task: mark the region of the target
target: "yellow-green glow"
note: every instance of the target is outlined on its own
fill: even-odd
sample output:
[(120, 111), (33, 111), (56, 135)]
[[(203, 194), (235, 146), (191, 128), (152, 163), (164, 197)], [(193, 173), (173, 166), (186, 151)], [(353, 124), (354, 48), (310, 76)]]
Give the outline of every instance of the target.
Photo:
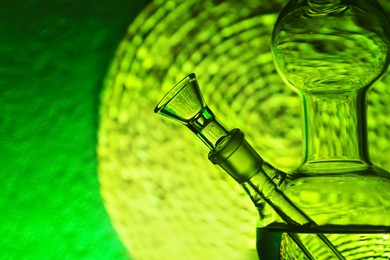
[[(161, 1), (152, 2), (132, 24), (118, 50), (108, 78), (102, 101), (99, 137), (99, 177), (107, 208), (114, 225), (122, 240), (135, 259), (257, 259), (255, 248), (255, 228), (257, 220), (257, 213), (251, 202), (236, 183), (209, 163), (207, 159), (207, 149), (185, 128), (156, 116), (153, 109), (162, 96), (177, 82), (191, 72), (196, 72), (205, 99), (212, 110), (217, 111), (222, 122), (226, 122), (228, 128), (239, 127), (261, 155), (279, 168), (287, 170), (294, 168), (300, 162), (301, 140), (300, 100), (291, 89), (285, 86), (275, 71), (270, 49), (271, 33), (278, 14), (285, 1), (260, 1), (256, 0), (228, 1), (218, 4), (213, 1)], [(369, 95), (369, 137), (373, 161), (385, 169), (390, 170), (390, 106), (385, 104), (390, 98), (390, 77), (386, 76), (381, 82), (377, 83)]]

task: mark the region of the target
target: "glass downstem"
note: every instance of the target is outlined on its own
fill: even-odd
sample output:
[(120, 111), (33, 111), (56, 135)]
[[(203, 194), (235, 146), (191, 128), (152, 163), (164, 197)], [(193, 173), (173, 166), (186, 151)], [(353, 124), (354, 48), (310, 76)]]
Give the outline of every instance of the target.
[[(289, 225), (297, 227), (305, 227), (313, 230), (319, 226), (298, 208), (278, 189), (276, 185), (264, 171), (260, 171), (250, 179), (241, 184), (256, 206), (260, 204), (262, 200), (263, 200), (274, 209), (277, 214)], [(344, 257), (324, 234), (320, 233), (312, 234), (306, 234), (311, 237), (311, 239), (315, 240), (320, 244), (329, 249), (329, 254), (333, 256), (334, 259), (344, 260)], [(315, 259), (315, 253), (310, 253), (310, 250), (306, 247), (295, 233), (287, 233), (309, 259)]]
[[(257, 153), (244, 138), (244, 134), (239, 129), (234, 129), (229, 136), (220, 141), (217, 145), (215, 150), (208, 155), (211, 162), (220, 166), (240, 184), (251, 198), (256, 207), (257, 207), (264, 201), (273, 208), (276, 213), (289, 225), (293, 227), (303, 227), (309, 229), (315, 229), (319, 226), (303, 212), (293, 204), (277, 186), (273, 179), (284, 179), (285, 173), (269, 166)], [(310, 234), (318, 243), (329, 249), (329, 253), (336, 259), (345, 259), (337, 249), (327, 238), (324, 234), (319, 233), (315, 234)], [(314, 257), (310, 251), (301, 241), (297, 235), (292, 234), (292, 239), (304, 253)], [(272, 170), (265, 171), (265, 167)]]
[(296, 233), (291, 233), (291, 232), (287, 234), (290, 236), (290, 237), (301, 250), (304, 254), (309, 260), (315, 260), (314, 255), (313, 257), (307, 248), (306, 248), (300, 239), (297, 235)]

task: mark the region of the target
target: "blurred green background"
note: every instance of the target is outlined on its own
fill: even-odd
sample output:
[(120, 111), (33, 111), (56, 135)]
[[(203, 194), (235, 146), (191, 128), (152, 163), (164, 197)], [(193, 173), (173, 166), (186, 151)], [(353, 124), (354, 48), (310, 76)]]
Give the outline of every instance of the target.
[(96, 149), (99, 97), (108, 68), (116, 50), (130, 23), (148, 1), (108, 0), (56, 0), (52, 1), (42, 0), (14, 1), (6, 0), (0, 4), (0, 146), (1, 177), (0, 182), (0, 259), (125, 259), (129, 257), (113, 229), (103, 204), (99, 189), (97, 174)]

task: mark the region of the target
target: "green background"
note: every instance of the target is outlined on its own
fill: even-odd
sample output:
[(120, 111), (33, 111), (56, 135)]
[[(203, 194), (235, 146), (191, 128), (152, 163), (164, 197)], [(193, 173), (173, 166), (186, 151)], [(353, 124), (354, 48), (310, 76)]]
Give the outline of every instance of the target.
[(113, 228), (104, 207), (99, 188), (97, 176), (96, 147), (98, 119), (99, 97), (107, 71), (116, 49), (132, 20), (148, 1), (104, 0), (51, 0), (21, 1), (7, 0), (0, 3), (0, 161), (1, 165), (0, 192), (0, 259), (125, 259), (129, 257)]

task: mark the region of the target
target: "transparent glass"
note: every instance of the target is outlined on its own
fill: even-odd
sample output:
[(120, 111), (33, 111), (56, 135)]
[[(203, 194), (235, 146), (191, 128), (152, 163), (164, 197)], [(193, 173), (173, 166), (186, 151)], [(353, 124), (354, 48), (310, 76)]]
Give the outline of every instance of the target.
[(168, 92), (155, 108), (154, 112), (175, 120), (185, 125), (201, 139), (211, 150), (215, 149), (215, 146), (218, 140), (223, 137), (228, 135), (228, 131), (225, 126), (220, 123), (203, 100), (195, 74), (192, 73), (176, 84), (172, 90)]
[(242, 186), (258, 209), (259, 215), (257, 245), (260, 259), (390, 259), (390, 174), (371, 163), (367, 142), (366, 115), (366, 97), (368, 89), (387, 70), (389, 63), (389, 24), (378, 3), (373, 0), (350, 1), (336, 0), (292, 0), (286, 6), (275, 25), (272, 41), (272, 50), (278, 71), (287, 84), (294, 88), (302, 98), (303, 116), (303, 160), (298, 168), (288, 173), (284, 173), (263, 160), (245, 139), (244, 135), (239, 129), (229, 130), (220, 123), (204, 102), (195, 75), (191, 74), (178, 83), (157, 105), (155, 112), (180, 122), (185, 125), (201, 139), (210, 149), (209, 158), (211, 162), (221, 167)]

